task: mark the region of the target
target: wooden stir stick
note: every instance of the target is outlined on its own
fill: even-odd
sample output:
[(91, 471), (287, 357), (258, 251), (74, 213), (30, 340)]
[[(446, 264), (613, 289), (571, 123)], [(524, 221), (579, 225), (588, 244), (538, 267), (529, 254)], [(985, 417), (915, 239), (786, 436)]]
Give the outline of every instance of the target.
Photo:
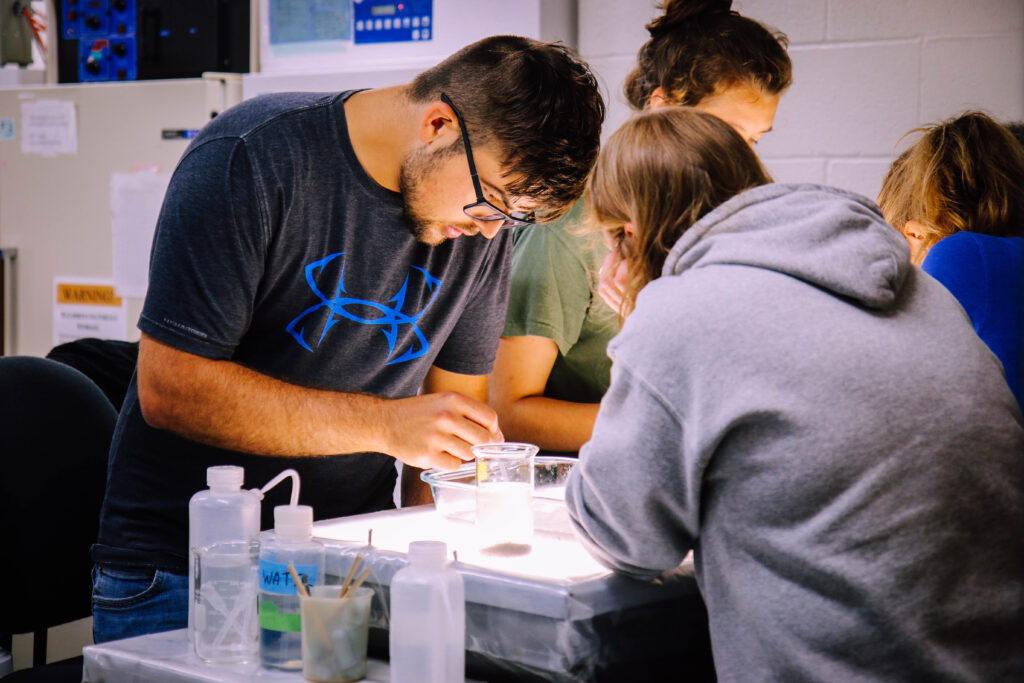
[(343, 581), (338, 597), (341, 598), (345, 597), (348, 587), (360, 565), (362, 562), (362, 554), (357, 554), (346, 576)]

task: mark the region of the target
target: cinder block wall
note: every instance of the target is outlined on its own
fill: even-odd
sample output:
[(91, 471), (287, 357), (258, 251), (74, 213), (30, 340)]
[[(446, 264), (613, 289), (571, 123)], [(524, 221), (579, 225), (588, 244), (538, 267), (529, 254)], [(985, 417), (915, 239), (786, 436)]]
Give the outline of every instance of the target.
[[(1001, 121), (1024, 120), (1024, 0), (752, 0), (734, 0), (734, 9), (788, 34), (795, 82), (782, 99), (773, 129), (755, 149), (778, 181), (823, 183), (855, 191), (874, 199), (900, 139), (909, 129), (956, 115), (967, 109), (981, 109)], [(609, 115), (604, 135), (614, 131), (629, 115), (621, 87), (647, 34), (644, 25), (659, 13), (653, 0), (579, 0), (579, 50), (599, 74), (608, 95)]]

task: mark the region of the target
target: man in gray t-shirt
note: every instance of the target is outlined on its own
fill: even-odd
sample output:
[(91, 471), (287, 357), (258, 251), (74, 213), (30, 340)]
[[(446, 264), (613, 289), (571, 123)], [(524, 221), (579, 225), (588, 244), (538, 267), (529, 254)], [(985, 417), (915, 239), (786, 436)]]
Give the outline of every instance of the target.
[[(402, 87), (332, 94), (292, 93), (253, 98), (223, 113), (200, 132), (176, 168), (161, 211), (151, 257), (150, 285), (141, 317), (139, 362), (113, 438), (107, 488), (94, 558), (94, 634), (96, 642), (185, 626), (187, 610), (187, 502), (205, 483), (206, 467), (237, 464), (246, 469), (246, 488), (263, 484), (280, 470), (292, 466), (302, 474), (302, 499), (321, 519), (391, 507), (396, 458), (405, 464), (402, 490), (404, 503), (424, 502), (417, 467), (454, 467), (471, 458), (470, 445), (502, 438), (496, 415), (483, 401), (507, 302), (510, 227), (559, 216), (579, 195), (596, 154), (604, 108), (591, 72), (561, 47), (506, 35), (474, 43)], [(269, 526), (275, 496), (263, 501), (263, 527)]]

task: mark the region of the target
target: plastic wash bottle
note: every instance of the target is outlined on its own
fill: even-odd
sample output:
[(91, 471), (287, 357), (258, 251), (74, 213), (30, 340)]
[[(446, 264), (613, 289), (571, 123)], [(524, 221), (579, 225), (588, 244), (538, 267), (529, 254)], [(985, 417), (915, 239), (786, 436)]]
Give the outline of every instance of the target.
[[(206, 659), (213, 661), (239, 661), (247, 657), (246, 644), (237, 642), (238, 636), (232, 629), (227, 639), (220, 633), (223, 620), (209, 600), (203, 601), (197, 590), (196, 573), (201, 554), (217, 544), (240, 542), (257, 543), (260, 527), (260, 495), (252, 491), (243, 490), (244, 468), (236, 466), (216, 466), (208, 468), (206, 480), (209, 489), (200, 491), (191, 498), (189, 504), (189, 581), (188, 634), (191, 642), (197, 645), (197, 652)], [(215, 581), (207, 586), (242, 586), (254, 581), (254, 561), (243, 554), (239, 556), (237, 562), (223, 562), (216, 569)], [(196, 617), (197, 609), (203, 617), (201, 627), (197, 630)], [(216, 635), (222, 635), (217, 645), (213, 645)], [(255, 646), (253, 642), (248, 655), (254, 654)], [(197, 642), (197, 632), (203, 631)]]
[(410, 565), (395, 573), (390, 585), (391, 602), (390, 651), (391, 680), (395, 682), (415, 681), (423, 683), (460, 683), (465, 680), (465, 607), (464, 586), (461, 574), (446, 564), (446, 543), (434, 541), (417, 541), (410, 544), (408, 554)]
[(301, 628), (301, 614), (297, 588), (288, 569), (291, 564), (299, 576), (310, 586), (322, 583), (324, 576), (325, 549), (322, 544), (312, 539), (313, 509), (305, 505), (281, 505), (274, 508), (275, 527), (273, 532), (264, 536), (259, 552), (259, 588), (260, 662), (262, 666), (273, 669), (298, 670), (302, 669)]

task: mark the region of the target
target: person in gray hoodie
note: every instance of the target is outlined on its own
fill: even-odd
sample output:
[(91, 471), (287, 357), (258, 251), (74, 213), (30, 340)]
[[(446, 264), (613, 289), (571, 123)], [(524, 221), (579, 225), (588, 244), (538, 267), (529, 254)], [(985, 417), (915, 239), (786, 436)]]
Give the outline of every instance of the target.
[(867, 198), (823, 186), (772, 184), (752, 151), (728, 125), (695, 109), (667, 108), (638, 115), (614, 134), (602, 151), (586, 190), (590, 222), (627, 264), (622, 331), (611, 344), (612, 383), (565, 491), (568, 509), (581, 542), (606, 567), (640, 579), (655, 579), (693, 553), (696, 579), (707, 606), (716, 671), (720, 680), (1024, 680), (1024, 430), (1020, 411), (1002, 376), (998, 360), (977, 336), (962, 309), (942, 285), (910, 263), (907, 244)]

